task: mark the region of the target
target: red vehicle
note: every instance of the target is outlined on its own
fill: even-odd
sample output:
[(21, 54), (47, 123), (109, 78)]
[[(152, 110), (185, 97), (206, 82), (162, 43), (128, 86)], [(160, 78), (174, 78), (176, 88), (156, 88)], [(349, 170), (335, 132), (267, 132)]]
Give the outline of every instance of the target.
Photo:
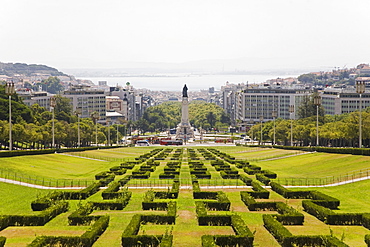
[(161, 140), (160, 141), (160, 145), (183, 145), (183, 141), (181, 140), (169, 140), (163, 139)]

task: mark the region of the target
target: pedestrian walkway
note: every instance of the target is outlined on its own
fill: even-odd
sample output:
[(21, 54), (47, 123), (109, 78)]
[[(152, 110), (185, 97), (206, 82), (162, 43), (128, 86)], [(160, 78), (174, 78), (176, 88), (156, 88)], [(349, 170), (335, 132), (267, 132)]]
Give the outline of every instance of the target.
[(13, 184), (29, 187), (33, 188), (42, 189), (47, 189), (54, 190), (61, 189), (70, 190), (72, 189), (77, 190), (86, 188), (84, 187), (53, 187), (38, 185), (22, 182), (9, 179), (1, 178), (0, 177), (0, 182), (8, 183)]

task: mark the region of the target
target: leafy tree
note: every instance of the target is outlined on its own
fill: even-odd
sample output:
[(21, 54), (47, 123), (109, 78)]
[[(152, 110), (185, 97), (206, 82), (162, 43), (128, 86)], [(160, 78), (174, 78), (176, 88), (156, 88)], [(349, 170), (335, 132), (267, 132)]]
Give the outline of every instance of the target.
[(53, 94), (57, 94), (61, 92), (64, 88), (64, 87), (61, 82), (59, 78), (54, 76), (49, 77), (49, 78), (42, 81), (43, 89), (44, 87), (46, 91)]
[(215, 124), (216, 120), (216, 117), (212, 111), (209, 111), (206, 116), (206, 118), (211, 128), (213, 128)]
[[(16, 94), (11, 97), (12, 115), (12, 121), (13, 123), (17, 123), (17, 118), (20, 121), (32, 122), (33, 120), (32, 114), (30, 108), (21, 101), (17, 94)], [(4, 85), (0, 85), (0, 120), (9, 120), (9, 98), (5, 93), (5, 87)]]
[(298, 80), (303, 83), (315, 83), (316, 81), (316, 75), (314, 74), (308, 73), (310, 74), (303, 74), (298, 77)]
[(56, 98), (56, 105), (54, 109), (55, 113), (55, 117), (56, 119), (65, 121), (69, 123), (71, 122), (72, 118), (72, 106), (70, 100), (70, 99), (60, 96), (62, 95), (57, 95)]
[[(298, 114), (299, 118), (305, 118), (318, 115), (317, 114), (317, 107), (314, 103), (314, 97), (318, 95), (318, 93), (316, 92), (309, 96), (304, 96), (304, 97), (301, 103), (298, 108)], [(321, 105), (319, 105), (319, 116), (324, 116), (324, 107)]]
[[(189, 105), (189, 120), (191, 124), (195, 127), (201, 127), (204, 129), (208, 129), (216, 127), (228, 127), (230, 123), (230, 117), (226, 114), (222, 108), (214, 104), (208, 103), (201, 101), (191, 101)], [(148, 127), (142, 122), (138, 122), (137, 125), (138, 126), (144, 127), (151, 131), (162, 131), (167, 130), (169, 126), (173, 127), (178, 125), (181, 120), (181, 102), (167, 102), (160, 105), (148, 108), (144, 113), (142, 119), (146, 119)]]

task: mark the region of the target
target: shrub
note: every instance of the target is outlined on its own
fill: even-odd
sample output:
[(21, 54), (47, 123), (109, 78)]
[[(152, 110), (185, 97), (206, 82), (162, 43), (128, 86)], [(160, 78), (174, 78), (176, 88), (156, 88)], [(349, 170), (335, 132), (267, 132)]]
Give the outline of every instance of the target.
[(263, 215), (263, 218), (264, 226), (274, 237), (282, 246), (286, 246), (284, 245), (283, 245), (285, 239), (293, 236), (282, 224), (271, 215)]
[(56, 237), (58, 236), (41, 236), (37, 237), (32, 243), (27, 246), (31, 247), (55, 246), (78, 246), (91, 247), (101, 234), (105, 231), (108, 226), (109, 222), (109, 216), (100, 216), (100, 218), (83, 234), (80, 237), (76, 236), (62, 236)]
[(239, 174), (239, 179), (244, 182), (247, 186), (251, 186), (251, 184), (253, 180), (245, 175), (246, 174)]
[(366, 234), (368, 235), (365, 235), (365, 241), (368, 247), (369, 245), (370, 247), (370, 234)]
[(263, 183), (263, 184), (268, 185), (269, 185), (270, 181), (271, 182), (270, 178), (269, 178), (262, 174), (258, 173), (257, 175), (256, 173), (256, 179)]
[(3, 247), (5, 245), (6, 241), (6, 237), (0, 236), (0, 247)]

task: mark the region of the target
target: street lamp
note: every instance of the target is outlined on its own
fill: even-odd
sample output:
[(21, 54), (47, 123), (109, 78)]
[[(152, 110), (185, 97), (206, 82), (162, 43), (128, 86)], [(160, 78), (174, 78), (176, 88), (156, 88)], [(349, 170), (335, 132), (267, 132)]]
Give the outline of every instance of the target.
[(107, 121), (108, 133), (108, 143), (107, 143), (109, 147), (110, 145), (110, 130), (109, 121)]
[(263, 133), (262, 132), (263, 122), (262, 122), (264, 118), (262, 117), (264, 116), (260, 116), (259, 119), (261, 123), (261, 138), (260, 136), (261, 146), (263, 143)]
[(5, 88), (5, 92), (9, 97), (9, 151), (12, 151), (12, 128), (11, 105), (11, 96), (15, 94), (15, 89), (14, 84), (13, 82), (9, 83), (11, 82), (7, 83), (6, 82)]
[(275, 145), (276, 141), (276, 128), (275, 121), (277, 116), (277, 112), (278, 111), (274, 110), (273, 109), (272, 114), (274, 124), (274, 128), (273, 141), (273, 145)]
[(292, 115), (294, 115), (291, 113), (294, 113), (294, 105), (290, 105), (289, 108), (290, 115), (291, 119), (291, 138), (290, 143), (291, 141), (291, 146), (293, 146), (293, 119)]
[(92, 118), (95, 124), (95, 141), (97, 147), (98, 145), (98, 136), (97, 132), (98, 134), (97, 129), (97, 121), (100, 117), (98, 112), (96, 111), (94, 112), (93, 112), (91, 116), (92, 116)]
[(56, 147), (55, 146), (55, 129), (54, 122), (55, 114), (54, 109), (56, 105), (56, 99), (53, 95), (50, 99), (50, 108), (52, 111), (52, 148)]
[(77, 107), (76, 110), (76, 114), (78, 118), (78, 142), (77, 144), (79, 148), (80, 146), (80, 116), (82, 112), (82, 108), (81, 107)]
[(359, 95), (359, 148), (363, 147), (362, 146), (362, 95), (365, 91), (365, 82), (357, 81), (356, 84), (356, 93), (360, 94)]
[(116, 133), (117, 131), (116, 138), (116, 144), (118, 147), (119, 143), (118, 132), (118, 125), (116, 122)]
[(316, 122), (316, 146), (319, 146), (319, 128), (318, 124), (319, 120), (318, 122), (319, 116), (319, 107), (321, 104), (321, 96), (317, 94), (317, 95), (314, 96), (314, 103), (316, 106), (317, 115)]

